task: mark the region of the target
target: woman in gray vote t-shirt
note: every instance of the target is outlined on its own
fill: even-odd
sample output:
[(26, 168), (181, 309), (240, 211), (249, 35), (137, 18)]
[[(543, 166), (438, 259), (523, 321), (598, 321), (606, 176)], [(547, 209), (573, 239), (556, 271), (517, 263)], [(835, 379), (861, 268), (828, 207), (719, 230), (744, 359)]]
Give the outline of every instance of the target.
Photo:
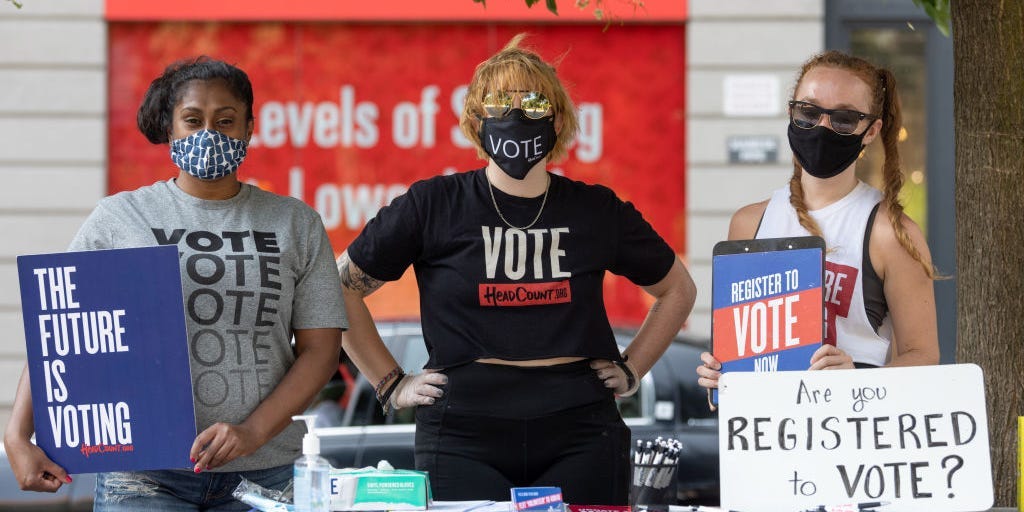
[[(242, 477), (268, 488), (284, 489), (290, 481), (304, 427), (293, 423), (290, 416), (301, 412), (337, 369), (342, 331), (347, 325), (333, 252), (319, 215), (301, 201), (269, 193), (239, 181), (236, 172), (244, 157), (254, 126), (252, 86), (246, 74), (234, 66), (204, 57), (175, 62), (150, 84), (138, 113), (138, 127), (152, 144), (170, 144), (170, 157), (179, 170), (176, 178), (102, 199), (69, 246), (74, 251), (176, 244), (179, 250), (189, 341), (198, 435), (188, 455), (195, 465), (189, 469), (109, 473), (98, 475), (94, 510), (247, 510), (230, 495)], [(22, 489), (53, 492), (72, 478), (30, 441), (34, 429), (28, 372), (23, 372), (4, 442), (11, 465)]]

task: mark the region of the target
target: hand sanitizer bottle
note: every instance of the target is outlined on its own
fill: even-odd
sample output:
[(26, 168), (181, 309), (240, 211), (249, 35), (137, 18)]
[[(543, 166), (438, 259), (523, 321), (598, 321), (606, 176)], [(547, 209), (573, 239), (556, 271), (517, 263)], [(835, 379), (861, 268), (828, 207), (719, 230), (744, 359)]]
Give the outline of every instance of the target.
[(294, 464), (294, 512), (330, 512), (330, 465), (327, 460), (319, 456), (320, 447), (319, 440), (314, 431), (314, 422), (316, 417), (312, 415), (296, 415), (291, 418), (296, 421), (306, 421), (307, 431), (303, 439), (303, 456), (297, 459)]

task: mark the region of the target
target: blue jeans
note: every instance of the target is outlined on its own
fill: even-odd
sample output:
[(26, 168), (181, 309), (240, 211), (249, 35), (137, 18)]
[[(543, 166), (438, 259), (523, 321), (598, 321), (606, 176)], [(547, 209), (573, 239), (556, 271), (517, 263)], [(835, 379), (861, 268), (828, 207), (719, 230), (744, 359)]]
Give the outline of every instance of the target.
[(287, 465), (267, 469), (238, 472), (205, 472), (197, 474), (187, 470), (156, 470), (133, 472), (114, 472), (98, 474), (95, 493), (94, 512), (119, 512), (136, 511), (159, 512), (196, 511), (249, 511), (251, 507), (233, 498), (231, 494), (243, 478), (269, 489), (283, 490), (291, 484), (294, 466)]

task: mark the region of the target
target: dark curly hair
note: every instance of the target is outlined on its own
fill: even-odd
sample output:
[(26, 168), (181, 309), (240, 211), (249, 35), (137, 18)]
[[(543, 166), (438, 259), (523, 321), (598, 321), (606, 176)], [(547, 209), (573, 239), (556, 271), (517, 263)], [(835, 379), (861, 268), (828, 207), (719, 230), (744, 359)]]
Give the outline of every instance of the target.
[(248, 122), (253, 120), (253, 93), (251, 83), (246, 73), (233, 65), (204, 56), (180, 60), (169, 65), (160, 76), (152, 81), (144, 97), (137, 114), (137, 123), (140, 130), (152, 144), (168, 143), (171, 130), (173, 109), (180, 100), (186, 84), (194, 80), (210, 81), (215, 80), (223, 80), (232, 94), (246, 105)]

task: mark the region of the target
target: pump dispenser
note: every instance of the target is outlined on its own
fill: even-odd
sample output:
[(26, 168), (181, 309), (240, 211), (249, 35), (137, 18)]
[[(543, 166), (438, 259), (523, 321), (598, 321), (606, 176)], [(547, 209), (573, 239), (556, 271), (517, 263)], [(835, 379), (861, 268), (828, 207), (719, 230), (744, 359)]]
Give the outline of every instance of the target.
[(291, 418), (295, 421), (306, 421), (307, 431), (303, 439), (303, 455), (294, 462), (294, 512), (330, 512), (330, 465), (326, 459), (319, 456), (320, 446), (319, 440), (314, 430), (315, 415), (296, 415)]

